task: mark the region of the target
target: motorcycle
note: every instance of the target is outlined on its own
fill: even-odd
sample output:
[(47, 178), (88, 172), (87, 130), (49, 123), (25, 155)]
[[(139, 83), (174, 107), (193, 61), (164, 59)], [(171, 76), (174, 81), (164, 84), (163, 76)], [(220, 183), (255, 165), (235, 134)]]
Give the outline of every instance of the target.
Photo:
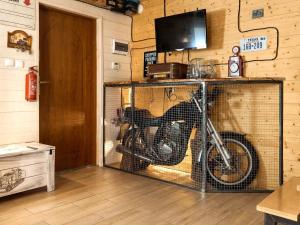
[[(162, 117), (153, 117), (148, 110), (128, 107), (123, 111), (120, 119), (123, 129), (123, 134), (118, 138), (122, 142), (116, 147), (117, 152), (122, 153), (122, 161), (126, 161), (133, 170), (141, 170), (145, 169), (150, 165), (156, 165), (173, 166), (182, 162), (186, 155), (189, 141), (193, 128), (197, 129), (195, 141), (191, 145), (193, 168), (193, 173), (198, 173), (191, 177), (196, 181), (200, 181), (202, 168), (203, 156), (202, 150), (200, 150), (201, 142), (200, 128), (203, 111), (201, 107), (202, 101), (202, 92), (200, 87), (197, 91), (192, 93), (191, 98), (187, 101), (183, 101), (167, 110)], [(206, 160), (207, 180), (214, 188), (221, 189), (243, 189), (250, 185), (257, 175), (259, 166), (259, 160), (256, 150), (249, 140), (242, 134), (230, 131), (218, 132), (210, 118), (208, 118), (206, 127), (207, 133), (207, 139)], [(207, 103), (207, 110), (210, 111), (218, 97), (223, 91), (216, 87), (208, 92)], [(157, 126), (156, 132), (151, 136), (148, 130)]]

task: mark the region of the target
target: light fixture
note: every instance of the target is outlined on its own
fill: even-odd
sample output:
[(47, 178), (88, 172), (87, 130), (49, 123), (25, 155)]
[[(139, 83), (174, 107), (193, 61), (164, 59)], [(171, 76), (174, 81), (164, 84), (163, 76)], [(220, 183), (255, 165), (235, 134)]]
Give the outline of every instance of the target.
[(142, 14), (144, 10), (144, 6), (141, 4), (139, 4), (137, 12), (139, 13), (137, 14)]

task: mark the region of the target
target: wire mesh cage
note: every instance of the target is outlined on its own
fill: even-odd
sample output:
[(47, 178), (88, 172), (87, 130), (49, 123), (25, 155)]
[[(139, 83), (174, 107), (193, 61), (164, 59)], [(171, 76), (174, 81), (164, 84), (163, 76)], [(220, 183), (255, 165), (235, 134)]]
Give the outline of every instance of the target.
[(282, 81), (269, 79), (245, 80), (210, 80), (206, 79), (190, 82), (185, 81), (179, 82), (133, 83), (105, 86), (104, 139), (104, 165), (110, 167), (203, 191), (229, 192), (234, 191), (267, 191), (276, 189), (282, 182)]

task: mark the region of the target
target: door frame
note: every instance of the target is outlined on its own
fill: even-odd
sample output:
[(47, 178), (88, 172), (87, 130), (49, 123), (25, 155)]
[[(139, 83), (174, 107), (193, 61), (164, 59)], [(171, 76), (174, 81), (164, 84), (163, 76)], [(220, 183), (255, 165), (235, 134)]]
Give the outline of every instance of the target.
[[(92, 6), (77, 1), (71, 0), (63, 0), (65, 1), (57, 0), (36, 0), (36, 38), (35, 42), (34, 49), (36, 49), (36, 63), (39, 67), (39, 60), (40, 56), (39, 51), (39, 20), (40, 4), (50, 8), (56, 9), (78, 15), (94, 19), (96, 20), (96, 81), (97, 79), (96, 86), (96, 136), (96, 165), (102, 167), (103, 167), (103, 153), (102, 149), (103, 143), (102, 127), (103, 109), (103, 87), (104, 81), (103, 75), (104, 71), (103, 64), (104, 64), (103, 59), (104, 54), (103, 51), (103, 19), (99, 12), (95, 12), (92, 8)], [(37, 117), (39, 122), (39, 109), (37, 110)], [(39, 123), (38, 124), (38, 132), (39, 130)], [(39, 101), (38, 103), (38, 109), (39, 107)], [(100, 8), (96, 10), (101, 10)]]

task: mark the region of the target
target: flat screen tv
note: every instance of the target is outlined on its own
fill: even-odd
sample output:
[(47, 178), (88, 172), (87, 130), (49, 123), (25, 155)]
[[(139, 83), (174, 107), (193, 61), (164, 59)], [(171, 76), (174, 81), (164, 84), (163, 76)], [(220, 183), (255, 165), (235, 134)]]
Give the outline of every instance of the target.
[(189, 49), (202, 49), (207, 48), (207, 38), (206, 15), (206, 9), (196, 11), (182, 14), (181, 14), (155, 19), (156, 43), (157, 52), (167, 52), (184, 50)]

